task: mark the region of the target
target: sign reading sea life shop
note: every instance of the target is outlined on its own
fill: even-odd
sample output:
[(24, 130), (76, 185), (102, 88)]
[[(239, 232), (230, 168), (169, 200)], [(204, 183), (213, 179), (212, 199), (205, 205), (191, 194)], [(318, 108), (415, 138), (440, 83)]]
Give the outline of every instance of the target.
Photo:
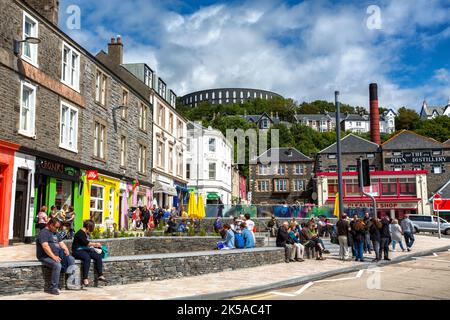
[(386, 164), (392, 164), (415, 163), (419, 164), (426, 163), (443, 163), (450, 162), (450, 157), (442, 155), (442, 152), (436, 152), (436, 154), (433, 152), (402, 152), (402, 156), (393, 158), (386, 158), (385, 161)]

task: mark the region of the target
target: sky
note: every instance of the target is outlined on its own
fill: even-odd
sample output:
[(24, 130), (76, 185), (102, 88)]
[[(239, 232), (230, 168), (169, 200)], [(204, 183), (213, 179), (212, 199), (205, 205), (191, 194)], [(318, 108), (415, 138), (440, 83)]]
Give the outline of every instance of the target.
[[(209, 88), (232, 87), (256, 88), (273, 91), (298, 102), (320, 100), (334, 101), (334, 91), (339, 90), (341, 102), (368, 108), (368, 85), (373, 82), (378, 83), (380, 106), (397, 109), (402, 106), (420, 110), (424, 98), (431, 105), (446, 105), (450, 98), (450, 0), (370, 0), (340, 1), (322, 0), (298, 1), (256, 0), (252, 1), (114, 0), (60, 0), (60, 27), (70, 36), (93, 54), (105, 49), (111, 38), (121, 35), (124, 46), (124, 63), (145, 62), (180, 96), (191, 92)], [(72, 8), (79, 8), (79, 25), (73, 24), (76, 13)]]

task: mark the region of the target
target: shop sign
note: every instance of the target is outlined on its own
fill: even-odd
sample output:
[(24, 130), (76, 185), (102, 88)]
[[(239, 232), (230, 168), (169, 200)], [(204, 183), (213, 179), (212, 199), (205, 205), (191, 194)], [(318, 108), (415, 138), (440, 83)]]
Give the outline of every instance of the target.
[(98, 180), (98, 171), (96, 170), (87, 170), (86, 172), (87, 180)]
[(37, 173), (58, 178), (76, 181), (80, 178), (80, 171), (77, 169), (63, 164), (58, 162), (47, 160), (41, 159), (36, 160), (36, 169)]
[(386, 158), (385, 161), (386, 164), (397, 164), (410, 163), (414, 164), (431, 163), (443, 163), (450, 162), (450, 157), (446, 156), (436, 156), (432, 155), (432, 152), (404, 152), (402, 157), (394, 158)]
[[(386, 202), (377, 202), (377, 209), (413, 209), (417, 208), (417, 203), (406, 203)], [(373, 207), (372, 203), (345, 203), (345, 206), (351, 208), (371, 208)]]

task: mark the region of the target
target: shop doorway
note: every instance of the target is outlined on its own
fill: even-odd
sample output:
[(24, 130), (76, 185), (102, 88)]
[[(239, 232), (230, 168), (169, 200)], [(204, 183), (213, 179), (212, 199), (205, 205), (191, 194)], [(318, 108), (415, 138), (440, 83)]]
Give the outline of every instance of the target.
[(13, 228), (13, 242), (23, 242), (25, 239), (25, 233), (27, 213), (28, 193), (28, 170), (22, 169), (18, 169), (16, 182), (15, 201), (14, 217)]

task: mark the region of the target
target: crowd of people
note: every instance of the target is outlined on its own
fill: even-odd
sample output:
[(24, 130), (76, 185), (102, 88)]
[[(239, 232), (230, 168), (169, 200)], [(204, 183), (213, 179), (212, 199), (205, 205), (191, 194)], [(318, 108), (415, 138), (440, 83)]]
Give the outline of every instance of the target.
[[(174, 207), (170, 208), (168, 205), (164, 207), (158, 207), (156, 204), (152, 206), (143, 206), (131, 209), (128, 214), (129, 220), (129, 225), (131, 230), (142, 230), (144, 231), (157, 228), (160, 223), (164, 222), (167, 227), (166, 230), (167, 233), (173, 233), (178, 232), (185, 233), (188, 231), (190, 222), (189, 217), (183, 206), (180, 206), (178, 209)], [(181, 217), (181, 221), (177, 223), (175, 218)], [(193, 219), (193, 223), (194, 225), (197, 219)]]
[(61, 210), (58, 211), (55, 205), (51, 206), (49, 214), (46, 206), (42, 206), (39, 211), (35, 218), (36, 232), (36, 236), (45, 228), (47, 224), (50, 220), (55, 218), (59, 220), (61, 224), (61, 230), (59, 231), (62, 239), (72, 239), (74, 234), (74, 223), (76, 215), (73, 207), (66, 204), (64, 204)]
[(255, 247), (255, 237), (256, 227), (254, 221), (251, 220), (250, 214), (247, 214), (236, 217), (233, 218), (233, 223), (229, 224), (222, 224), (221, 217), (217, 217), (216, 221), (214, 223), (214, 231), (222, 235), (222, 241), (218, 242), (217, 248), (221, 250), (240, 249), (246, 249)]
[[(350, 249), (355, 261), (359, 261), (364, 262), (364, 253), (371, 254), (374, 250), (375, 256), (372, 261), (377, 262), (382, 259), (386, 260), (390, 260), (389, 255), (390, 250), (389, 246), (392, 245), (392, 251), (396, 251), (396, 244), (398, 243), (402, 251), (411, 251), (414, 241), (414, 225), (406, 214), (399, 225), (398, 219), (391, 219), (385, 215), (382, 219), (376, 218), (370, 218), (369, 212), (366, 212), (364, 218), (360, 218), (355, 214), (351, 220), (344, 214), (340, 220), (336, 224), (336, 235), (340, 250), (339, 256), (341, 260), (350, 260)], [(405, 246), (403, 243), (403, 237), (405, 241)]]

